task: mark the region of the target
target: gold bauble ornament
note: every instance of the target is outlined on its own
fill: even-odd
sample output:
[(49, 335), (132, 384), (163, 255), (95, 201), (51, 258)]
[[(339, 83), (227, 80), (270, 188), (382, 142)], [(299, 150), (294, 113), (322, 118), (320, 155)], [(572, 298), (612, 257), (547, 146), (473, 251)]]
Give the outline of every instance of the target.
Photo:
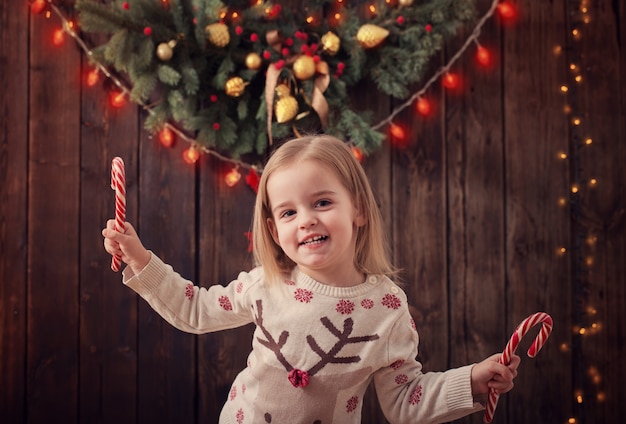
[(389, 34), (389, 30), (373, 24), (365, 24), (359, 28), (356, 36), (359, 43), (365, 48), (373, 48), (377, 46), (384, 41)]
[(323, 46), (323, 50), (330, 55), (335, 55), (339, 51), (341, 42), (339, 37), (335, 34), (330, 31), (321, 37), (321, 41)]
[(277, 122), (282, 123), (290, 121), (297, 115), (298, 109), (298, 103), (295, 97), (291, 96), (289, 87), (285, 84), (279, 84), (275, 90), (278, 97), (274, 110), (276, 115)]
[(233, 97), (237, 97), (241, 96), (244, 92), (246, 83), (244, 81), (241, 77), (235, 76), (237, 77), (232, 77), (226, 81), (225, 86), (225, 91), (227, 95)]
[(205, 35), (208, 41), (214, 45), (218, 47), (224, 47), (229, 44), (230, 40), (230, 36), (228, 28), (225, 24), (221, 23), (213, 23), (205, 26)]
[(305, 80), (311, 78), (315, 74), (316, 66), (314, 59), (310, 56), (304, 55), (300, 55), (295, 61), (293, 65), (293, 71), (295, 76), (300, 80)]
[(173, 50), (176, 45), (176, 40), (171, 40), (167, 43), (160, 43), (157, 47), (156, 54), (159, 59), (163, 61), (170, 61), (173, 56)]
[(260, 68), (262, 63), (262, 59), (260, 55), (255, 52), (252, 52), (247, 55), (245, 59), (245, 64), (247, 68), (252, 70), (256, 70)]

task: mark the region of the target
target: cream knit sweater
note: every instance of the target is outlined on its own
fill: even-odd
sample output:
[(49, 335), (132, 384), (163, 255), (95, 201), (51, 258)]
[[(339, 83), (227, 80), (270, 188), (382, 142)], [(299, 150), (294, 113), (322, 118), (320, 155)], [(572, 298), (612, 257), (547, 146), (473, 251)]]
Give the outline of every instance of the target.
[(310, 423), (360, 423), (364, 392), (373, 378), (381, 407), (391, 423), (430, 423), (450, 421), (483, 409), (472, 397), (470, 379), (471, 365), (442, 372), (424, 372), (416, 358), (418, 351), (418, 333), (409, 312), (405, 293), (387, 277), (370, 275), (361, 285), (344, 288), (323, 285), (295, 269), (282, 285), (269, 287), (265, 281), (262, 267), (241, 274), (227, 286), (214, 285), (207, 289), (193, 285), (153, 254), (150, 263), (136, 276), (128, 267), (124, 272), (124, 282), (149, 303), (154, 310), (175, 327), (183, 331), (198, 334), (242, 326), (252, 322), (256, 326), (246, 368), (236, 377), (220, 417), (221, 424), (269, 423), (281, 424)]

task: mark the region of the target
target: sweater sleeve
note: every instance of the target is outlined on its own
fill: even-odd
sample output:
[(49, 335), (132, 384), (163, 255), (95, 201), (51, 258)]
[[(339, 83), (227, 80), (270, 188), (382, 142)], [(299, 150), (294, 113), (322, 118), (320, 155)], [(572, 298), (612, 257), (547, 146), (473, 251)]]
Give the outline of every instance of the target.
[(183, 331), (196, 334), (218, 331), (224, 329), (239, 327), (252, 322), (250, 308), (246, 306), (245, 297), (246, 290), (262, 277), (262, 271), (258, 269), (249, 273), (243, 272), (239, 274), (238, 278), (226, 286), (214, 285), (207, 289), (196, 286), (174, 271), (172, 267), (161, 261), (155, 254), (151, 252), (151, 259), (146, 267), (135, 275), (128, 266), (123, 272), (123, 283), (134, 290), (138, 294), (160, 315), (173, 326)]
[(471, 365), (442, 372), (423, 372), (421, 363), (417, 359), (419, 337), (408, 311), (396, 322), (388, 340), (388, 366), (377, 371), (374, 376), (376, 392), (385, 415), (391, 423), (440, 423), (454, 420), (483, 409), (481, 404), (474, 402), (471, 390)]

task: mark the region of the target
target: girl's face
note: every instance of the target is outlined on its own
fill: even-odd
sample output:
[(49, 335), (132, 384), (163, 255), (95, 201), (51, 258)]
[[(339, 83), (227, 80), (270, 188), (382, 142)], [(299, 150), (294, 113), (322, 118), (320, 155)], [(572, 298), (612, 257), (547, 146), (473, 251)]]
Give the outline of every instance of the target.
[(301, 271), (324, 284), (338, 286), (350, 286), (362, 283), (364, 278), (354, 265), (356, 237), (356, 228), (365, 224), (364, 220), (355, 208), (351, 195), (330, 168), (315, 160), (304, 160), (276, 170), (267, 180), (267, 190), (272, 218), (268, 218), (267, 223), (275, 242), (280, 245), (287, 256), (298, 265)]

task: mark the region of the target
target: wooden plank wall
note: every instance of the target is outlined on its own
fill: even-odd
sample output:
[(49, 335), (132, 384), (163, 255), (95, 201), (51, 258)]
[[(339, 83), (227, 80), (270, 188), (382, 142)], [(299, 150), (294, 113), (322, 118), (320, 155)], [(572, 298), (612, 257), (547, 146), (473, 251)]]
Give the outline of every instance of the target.
[[(394, 260), (401, 269), (421, 339), (420, 355), (427, 370), (441, 370), (479, 360), (502, 349), (515, 326), (530, 313), (544, 309), (556, 320), (552, 338), (536, 359), (523, 358), (515, 391), (501, 398), (494, 422), (521, 423), (585, 423), (618, 422), (626, 413), (621, 390), (626, 371), (622, 355), (626, 353), (626, 188), (626, 7), (623, 2), (557, 0), (549, 2), (518, 0), (518, 21), (507, 26), (494, 17), (484, 28), (479, 41), (496, 52), (496, 65), (488, 71), (477, 69), (470, 50), (455, 67), (465, 78), (461, 93), (446, 92), (436, 84), (429, 92), (437, 111), (430, 119), (417, 118), (413, 110), (404, 110), (398, 118), (409, 123), (410, 142), (404, 150), (387, 146), (363, 163), (375, 189), (392, 243)], [(85, 58), (70, 39), (58, 48), (51, 45), (51, 34), (60, 22), (29, 14), (27, 1), (0, 2), (0, 423), (124, 423), (215, 422), (235, 374), (244, 366), (250, 343), (251, 327), (195, 337), (171, 328), (120, 282), (120, 275), (110, 271), (110, 259), (103, 250), (100, 229), (113, 213), (109, 174), (110, 158), (121, 155), (127, 163), (128, 219), (136, 226), (144, 243), (184, 275), (202, 285), (225, 282), (252, 264), (245, 232), (249, 230), (254, 194), (243, 182), (230, 189), (223, 184), (225, 164), (205, 156), (193, 167), (181, 160), (183, 142), (167, 150), (142, 130), (143, 114), (130, 104), (120, 110), (108, 107), (105, 89), (84, 87), (80, 75), (88, 69)], [(383, 120), (395, 104), (366, 82), (353, 91), (354, 101)], [(364, 403), (364, 423), (385, 423), (372, 391)], [(456, 52), (464, 38), (450, 41), (433, 64), (433, 71)], [(581, 6), (588, 6), (590, 23), (582, 23)], [(478, 414), (459, 422), (478, 423), (483, 418)], [(491, 2), (479, 0), (483, 13)]]

